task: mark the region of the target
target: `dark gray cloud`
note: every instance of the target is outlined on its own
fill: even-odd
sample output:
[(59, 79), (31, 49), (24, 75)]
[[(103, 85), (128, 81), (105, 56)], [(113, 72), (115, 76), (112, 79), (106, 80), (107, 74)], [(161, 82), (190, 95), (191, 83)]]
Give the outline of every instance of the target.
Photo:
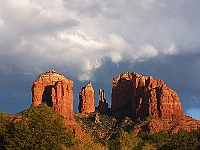
[[(58, 0), (54, 2), (34, 0), (23, 0), (19, 1), (9, 0), (0, 0), (0, 67), (1, 70), (0, 75), (0, 108), (4, 108), (8, 112), (14, 113), (30, 105), (31, 101), (27, 100), (31, 98), (30, 88), (32, 83), (40, 73), (52, 69), (64, 74), (66, 77), (75, 80), (75, 85), (74, 89), (77, 94), (80, 87), (90, 80), (93, 81), (96, 89), (96, 98), (98, 101), (98, 88), (105, 88), (107, 99), (110, 99), (111, 86), (113, 77), (125, 71), (133, 71), (144, 74), (163, 79), (167, 84), (171, 88), (178, 92), (185, 112), (194, 108), (200, 109), (199, 102), (200, 96), (198, 91), (200, 86), (198, 82), (200, 62), (200, 35), (200, 21), (199, 17), (200, 11), (200, 1), (194, 1), (180, 0), (174, 1), (170, 0), (166, 1), (144, 0), (98, 0), (94, 1), (90, 0), (83, 1), (79, 0)], [(77, 103), (77, 97), (75, 102)]]

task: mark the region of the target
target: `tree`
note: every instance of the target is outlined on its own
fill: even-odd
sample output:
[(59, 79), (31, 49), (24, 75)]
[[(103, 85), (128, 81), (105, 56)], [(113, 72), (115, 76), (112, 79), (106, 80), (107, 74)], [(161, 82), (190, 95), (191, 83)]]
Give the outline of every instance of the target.
[(161, 131), (157, 133), (150, 134), (150, 141), (152, 141), (152, 142), (156, 147), (156, 148), (160, 149), (169, 139), (169, 134), (168, 133), (164, 131)]
[(200, 148), (200, 129), (196, 130), (193, 130), (192, 133), (198, 140), (198, 147), (197, 145), (196, 150), (199, 150)]
[(146, 143), (142, 146), (141, 150), (158, 150), (152, 145), (154, 144)]
[(1, 111), (0, 114), (0, 149), (5, 149), (5, 145), (4, 147), (5, 143), (5, 138), (6, 132), (6, 128), (10, 121), (10, 119), (8, 115), (6, 115), (4, 111)]
[(106, 146), (105, 146), (100, 143), (96, 142), (94, 137), (92, 135), (88, 134), (85, 133), (84, 138), (84, 139), (78, 140), (77, 139), (75, 143), (76, 144), (67, 150), (108, 150)]
[(73, 142), (73, 138), (72, 134), (68, 131), (68, 132), (63, 123), (63, 117), (55, 112), (45, 104), (42, 104), (37, 107), (33, 106), (32, 106), (25, 112), (20, 121), (12, 121), (8, 127), (6, 138), (7, 145), (6, 146), (7, 149), (42, 149), (46, 150), (51, 149), (56, 149), (54, 150), (61, 149), (62, 145), (71, 146)]
[(142, 143), (142, 139), (139, 138), (135, 136), (133, 132), (130, 132), (130, 133), (123, 130), (119, 130), (121, 131), (119, 132), (117, 137), (115, 141), (114, 139), (112, 143), (111, 141), (110, 149), (123, 150), (131, 150), (136, 149), (137, 146), (141, 143)]
[(180, 131), (176, 134), (171, 135), (170, 138), (169, 142), (168, 142), (160, 149), (166, 149), (183, 150), (192, 150), (196, 149), (196, 148), (198, 145), (198, 138), (196, 136), (195, 137), (191, 131), (191, 133), (183, 130), (178, 130)]

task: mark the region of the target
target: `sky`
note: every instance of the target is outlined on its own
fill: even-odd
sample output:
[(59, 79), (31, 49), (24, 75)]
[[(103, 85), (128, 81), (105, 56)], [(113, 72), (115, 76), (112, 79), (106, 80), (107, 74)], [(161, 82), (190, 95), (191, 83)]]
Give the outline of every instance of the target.
[(105, 96), (110, 106), (111, 100), (112, 79), (123, 72), (135, 72), (145, 75), (152, 76), (156, 79), (162, 79), (169, 87), (177, 92), (181, 101), (185, 114), (197, 119), (200, 119), (200, 30), (200, 0), (194, 0), (108, 0), (56, 0), (52, 1), (46, 0), (0, 0), (0, 110), (4, 110), (7, 113), (14, 114), (30, 107), (31, 103), (31, 88), (32, 84), (41, 73), (52, 69), (64, 75), (65, 77), (74, 81), (74, 111), (78, 111), (78, 95), (81, 87), (91, 81), (95, 90), (96, 105), (98, 105), (98, 88), (105, 89)]

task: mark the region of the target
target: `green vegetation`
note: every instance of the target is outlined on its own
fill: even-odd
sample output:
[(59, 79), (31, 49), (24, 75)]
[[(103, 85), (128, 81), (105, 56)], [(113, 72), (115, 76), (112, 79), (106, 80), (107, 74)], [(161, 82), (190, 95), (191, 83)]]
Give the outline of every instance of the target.
[(92, 135), (96, 137), (97, 138), (102, 141), (101, 138), (105, 139), (107, 140), (111, 138), (111, 136), (115, 135), (118, 129), (117, 124), (117, 120), (113, 117), (103, 114), (102, 114), (98, 112), (93, 112), (95, 113), (91, 113), (83, 117), (79, 117), (79, 115), (76, 115), (75, 118), (78, 123), (87, 133), (91, 133), (92, 131)]
[(110, 140), (109, 145), (109, 149), (118, 150), (118, 149), (123, 150), (128, 150), (137, 149), (140, 143), (142, 143), (142, 139), (138, 137), (135, 136), (133, 132), (131, 132), (129, 133), (123, 130), (120, 130), (117, 135), (117, 138), (113, 140)]
[(10, 120), (9, 116), (4, 113), (4, 111), (1, 111), (0, 114), (0, 149), (5, 149), (6, 141), (5, 142), (5, 137), (7, 132), (5, 131), (8, 129), (5, 129), (9, 126)]
[(192, 131), (194, 132), (189, 132), (182, 130), (181, 130), (176, 134), (170, 134), (164, 131), (162, 131), (158, 133), (154, 133), (140, 132), (138, 136), (135, 136), (131, 129), (132, 129), (135, 124), (134, 123), (130, 118), (126, 117), (121, 121), (119, 121), (112, 117), (104, 114), (100, 114), (99, 112), (93, 112), (95, 113), (88, 114), (84, 117), (80, 117), (76, 116), (77, 121), (85, 131), (92, 134), (96, 139), (95, 141), (100, 144), (105, 146), (109, 149), (114, 150), (157, 150), (155, 149), (162, 150), (172, 150), (170, 149), (177, 150), (196, 150), (200, 149), (200, 130)]
[[(104, 145), (98, 142), (97, 142), (95, 138), (89, 134), (85, 134), (84, 137), (84, 139), (78, 140), (75, 141), (74, 145), (69, 148), (65, 149), (68, 150), (108, 150), (107, 146)], [(64, 148), (63, 150), (65, 150)]]
[(139, 137), (141, 137), (144, 143), (149, 143), (155, 146), (155, 148), (162, 150), (198, 150), (200, 145), (200, 140), (199, 142), (200, 136), (200, 130), (197, 130), (192, 132), (188, 132), (183, 130), (179, 130), (179, 132), (175, 134), (169, 134), (163, 131), (162, 131), (158, 133), (149, 133), (141, 132), (139, 135)]
[(162, 150), (196, 150), (200, 149), (200, 130), (189, 132), (182, 130), (175, 134), (170, 134), (163, 131), (158, 133), (154, 133), (140, 132), (137, 137), (131, 130), (134, 124), (130, 118), (126, 117), (122, 121), (118, 121), (113, 117), (103, 114), (96, 112), (89, 114), (76, 114), (76, 119), (80, 126), (87, 132), (81, 140), (75, 138), (71, 131), (66, 128), (63, 124), (63, 117), (55, 112), (43, 103), (37, 107), (32, 106), (28, 109), (18, 114), (18, 116), (10, 116), (6, 114), (2, 111), (0, 113), (0, 149), (31, 150), (35, 149), (44, 150), (52, 149), (57, 150), (77, 150), (81, 149), (94, 150)]
[[(25, 112), (23, 116), (18, 119), (14, 119), (8, 123), (0, 123), (5, 125), (2, 132), (3, 140), (4, 138), (2, 149), (4, 148), (9, 149), (31, 149), (41, 149), (45, 149), (43, 150), (50, 149), (56, 149), (54, 150), (60, 149), (64, 146), (69, 147), (73, 145), (73, 138), (72, 133), (65, 128), (63, 124), (63, 117), (55, 112), (44, 104), (42, 104), (37, 107), (32, 106)], [(1, 118), (5, 115), (1, 114)], [(9, 121), (5, 121), (3, 122), (7, 122)]]
[(178, 130), (180, 131), (176, 134), (171, 135), (168, 142), (161, 148), (164, 149), (171, 149), (182, 150), (186, 149), (189, 150), (193, 150), (197, 149), (198, 143), (198, 137), (194, 135), (196, 131), (189, 133), (188, 132), (183, 130)]

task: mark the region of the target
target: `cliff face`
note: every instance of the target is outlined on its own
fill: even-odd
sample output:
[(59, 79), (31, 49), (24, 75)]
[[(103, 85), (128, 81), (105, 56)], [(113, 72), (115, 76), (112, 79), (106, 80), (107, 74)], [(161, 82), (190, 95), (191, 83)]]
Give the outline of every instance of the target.
[(179, 119), (185, 116), (182, 110), (180, 100), (178, 97), (177, 93), (173, 91), (173, 90), (166, 86), (162, 80), (157, 81), (151, 77), (140, 75), (135, 72), (131, 73), (126, 72), (118, 76), (113, 79), (112, 98), (112, 110), (119, 108), (125, 104), (128, 103), (132, 104), (131, 105), (131, 110), (133, 121), (142, 120), (148, 117), (155, 118), (162, 118), (160, 119), (171, 121), (175, 119)]
[(36, 80), (32, 85), (32, 104), (33, 106), (37, 106), (43, 102), (43, 103), (47, 103), (48, 106), (53, 108), (55, 111), (59, 113), (65, 117), (69, 119), (73, 119), (74, 118), (73, 105), (73, 100), (74, 98), (72, 89), (74, 84), (73, 81), (67, 79), (62, 75), (53, 70), (48, 71), (50, 72), (46, 72), (39, 75), (39, 76)]
[(92, 83), (91, 82), (89, 83), (84, 87), (82, 87), (80, 92), (79, 95), (79, 112), (82, 113), (90, 113), (95, 111), (95, 103), (94, 94), (94, 90), (92, 86)]
[(185, 116), (182, 109), (180, 100), (176, 92), (169, 88), (163, 81), (159, 79), (158, 81), (151, 77), (140, 75), (134, 72), (133, 73), (125, 72), (118, 76), (113, 79), (112, 98), (112, 106), (111, 108), (117, 118), (122, 119), (126, 116), (130, 117), (135, 123), (142, 120), (147, 120), (142, 123), (134, 127), (136, 132), (143, 130), (151, 132), (158, 132), (162, 130), (165, 130), (172, 133), (177, 132), (180, 128), (188, 131), (195, 130), (200, 128), (200, 121), (195, 120), (189, 117)]

